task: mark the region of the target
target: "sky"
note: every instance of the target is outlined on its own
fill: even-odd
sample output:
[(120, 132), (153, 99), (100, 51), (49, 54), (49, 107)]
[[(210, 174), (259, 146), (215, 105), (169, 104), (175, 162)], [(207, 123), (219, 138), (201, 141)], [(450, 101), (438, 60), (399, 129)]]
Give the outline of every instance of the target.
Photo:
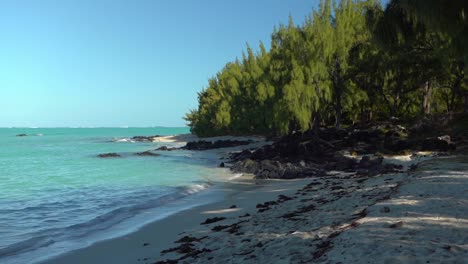
[(182, 118), (189, 110), (197, 107), (197, 93), (207, 85), (208, 79), (213, 76), (228, 62), (240, 57), (247, 43), (256, 48), (261, 40), (269, 48), (271, 31), (280, 23), (287, 23), (289, 14), (300, 24), (313, 8), (317, 7), (319, 0), (155, 0), (1, 0), (0, 5), (0, 127), (51, 127), (182, 126), (186, 123)]

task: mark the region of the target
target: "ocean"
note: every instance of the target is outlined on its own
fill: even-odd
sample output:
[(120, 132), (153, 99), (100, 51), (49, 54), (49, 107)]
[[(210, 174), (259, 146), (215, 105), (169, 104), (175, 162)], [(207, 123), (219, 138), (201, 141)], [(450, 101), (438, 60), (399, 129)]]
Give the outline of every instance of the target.
[[(134, 142), (130, 138), (134, 136), (169, 135), (188, 133), (188, 128), (173, 128), (155, 127), (153, 128), (0, 128), (0, 263), (6, 264), (21, 263), (36, 263), (73, 250), (88, 246), (98, 241), (124, 235), (137, 230), (144, 225), (181, 210), (209, 202), (213, 197), (204, 194), (204, 199), (194, 198), (198, 192), (206, 189), (228, 175), (227, 171), (216, 168), (216, 155), (182, 150), (159, 152), (162, 156), (136, 156), (136, 152), (151, 150), (163, 145), (172, 146), (177, 143)], [(97, 154), (115, 152), (121, 154), (121, 158), (97, 158)], [(17, 137), (18, 134), (28, 134), (24, 137)]]

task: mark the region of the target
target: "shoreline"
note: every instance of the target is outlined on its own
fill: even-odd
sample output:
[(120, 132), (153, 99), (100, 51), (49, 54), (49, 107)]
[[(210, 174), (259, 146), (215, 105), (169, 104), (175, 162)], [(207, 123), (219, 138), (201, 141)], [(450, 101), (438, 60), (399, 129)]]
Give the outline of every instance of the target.
[[(349, 258), (339, 258), (340, 253), (333, 252), (335, 240), (339, 242), (348, 233), (369, 222), (368, 215), (373, 213), (376, 206), (386, 214), (387, 218), (381, 217), (379, 221), (391, 228), (400, 228), (401, 221), (388, 220), (394, 212), (379, 205), (393, 200), (402, 188), (429, 172), (426, 166), (421, 170), (409, 170), (405, 172), (372, 176), (357, 176), (342, 172), (329, 172), (326, 176), (289, 180), (258, 180), (236, 175), (210, 189), (222, 199), (181, 211), (150, 223), (136, 231), (124, 236), (98, 242), (88, 247), (76, 250), (41, 263), (165, 263), (215, 263), (227, 258), (236, 263), (300, 263), (305, 260), (317, 262), (335, 259), (346, 262)], [(455, 157), (409, 156), (385, 156), (385, 162), (398, 163), (409, 169), (411, 164), (443, 163)], [(234, 150), (241, 150), (246, 146), (203, 152), (214, 157), (220, 157)], [(336, 247), (345, 250), (347, 246), (336, 243)], [(355, 250), (365, 250), (358, 246), (354, 240)], [(418, 255), (423, 253), (418, 251), (411, 253)], [(366, 263), (354, 259), (354, 263)], [(410, 192), (419, 191), (413, 187)], [(442, 173), (452, 173), (448, 169)], [(214, 222), (205, 225), (201, 222)], [(463, 162), (455, 165), (463, 166)]]
[[(468, 176), (464, 172), (468, 170), (468, 158), (464, 156), (449, 156), (426, 160), (419, 164), (421, 168), (403, 173), (354, 178), (350, 174), (340, 173), (322, 178), (305, 179), (308, 184), (291, 195), (285, 189), (278, 198), (256, 206), (258, 210), (246, 218), (231, 217), (211, 225), (212, 229), (206, 233), (200, 229), (188, 234), (179, 234), (178, 246), (166, 250), (155, 263), (219, 263), (228, 259), (232, 263), (461, 263), (468, 258), (468, 242), (465, 235), (468, 230), (468, 207), (467, 200)], [(217, 217), (226, 215), (219, 213)]]
[[(196, 208), (219, 203), (224, 200), (223, 195), (232, 195), (245, 189), (251, 182), (247, 183), (244, 181), (249, 181), (253, 178), (249, 175), (234, 173), (225, 168), (217, 168), (221, 158), (225, 157), (229, 152), (236, 151), (241, 151), (246, 148), (257, 147), (266, 143), (262, 137), (242, 137), (226, 136), (200, 139), (196, 136), (191, 134), (178, 134), (180, 135), (160, 136), (154, 138), (153, 143), (167, 143), (171, 146), (180, 147), (191, 141), (206, 140), (214, 141), (221, 140), (253, 140), (251, 144), (233, 147), (200, 151), (193, 151), (192, 155), (198, 158), (202, 157), (210, 161), (207, 166), (218, 171), (216, 178), (211, 178), (207, 181), (210, 182), (210, 186), (200, 191), (186, 196), (179, 200), (171, 202), (167, 207), (177, 208), (175, 211), (167, 212), (161, 216), (152, 220), (147, 221), (137, 228), (130, 231), (115, 230), (119, 235), (105, 236), (106, 238), (100, 239), (86, 246), (66, 252), (57, 254), (35, 263), (68, 263), (71, 261), (68, 256), (109, 241), (123, 239), (161, 221), (164, 221), (185, 211), (190, 211)], [(234, 188), (224, 188), (225, 185), (229, 185)], [(112, 228), (123, 228), (118, 225)], [(258, 188), (256, 186), (248, 188)], [(67, 259), (62, 262), (62, 259)]]
[[(256, 181), (243, 176), (232, 181), (223, 183), (204, 193), (198, 193), (193, 196), (200, 196), (207, 195), (209, 191), (216, 196), (222, 196), (221, 200), (216, 200), (174, 213), (145, 225), (138, 230), (123, 236), (101, 241), (87, 247), (75, 250), (39, 263), (97, 263), (101, 262), (122, 263), (136, 263), (140, 261), (156, 261), (153, 256), (161, 251), (177, 245), (172, 241), (176, 241), (181, 234), (192, 232), (209, 232), (209, 230), (199, 231), (205, 227), (200, 224), (208, 218), (221, 214), (231, 217), (237, 217), (255, 211), (256, 202), (264, 202), (276, 198), (279, 194), (292, 193), (306, 184), (307, 180), (303, 179), (293, 180), (268, 180)], [(115, 252), (125, 252), (125, 254), (115, 254)], [(231, 208), (234, 204), (237, 208)]]

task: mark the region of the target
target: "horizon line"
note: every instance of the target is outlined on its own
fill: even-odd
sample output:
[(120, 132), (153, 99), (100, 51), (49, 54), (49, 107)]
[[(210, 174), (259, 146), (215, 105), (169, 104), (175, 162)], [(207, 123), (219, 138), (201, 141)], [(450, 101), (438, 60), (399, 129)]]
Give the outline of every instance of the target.
[(9, 126), (11, 127), (4, 126), (0, 126), (0, 129), (14, 129), (19, 128), (24, 129), (24, 128), (28, 129), (32, 129), (53, 128), (74, 128), (72, 129), (81, 128), (119, 128), (123, 129), (132, 128), (189, 128), (189, 126), (45, 126), (41, 127), (31, 126)]

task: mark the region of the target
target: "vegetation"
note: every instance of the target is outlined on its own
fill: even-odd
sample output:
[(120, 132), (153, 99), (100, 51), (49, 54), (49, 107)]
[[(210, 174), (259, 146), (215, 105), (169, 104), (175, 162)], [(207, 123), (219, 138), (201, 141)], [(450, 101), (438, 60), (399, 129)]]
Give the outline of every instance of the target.
[(412, 120), (434, 113), (468, 111), (468, 83), (465, 74), (468, 63), (466, 50), (468, 33), (464, 0), (443, 1), (393, 0), (384, 8), (379, 1), (368, 0), (362, 1), (344, 0), (338, 1), (322, 0), (319, 7), (300, 25), (296, 25), (291, 17), (288, 24), (275, 28), (271, 36), (271, 46), (269, 50), (261, 43), (257, 51), (248, 46), (241, 59), (226, 64), (224, 68), (208, 81), (208, 86), (198, 94), (199, 106), (185, 117), (194, 133), (200, 136), (231, 134), (283, 135), (300, 131), (316, 130), (320, 126), (340, 126), (396, 118), (404, 120)]

